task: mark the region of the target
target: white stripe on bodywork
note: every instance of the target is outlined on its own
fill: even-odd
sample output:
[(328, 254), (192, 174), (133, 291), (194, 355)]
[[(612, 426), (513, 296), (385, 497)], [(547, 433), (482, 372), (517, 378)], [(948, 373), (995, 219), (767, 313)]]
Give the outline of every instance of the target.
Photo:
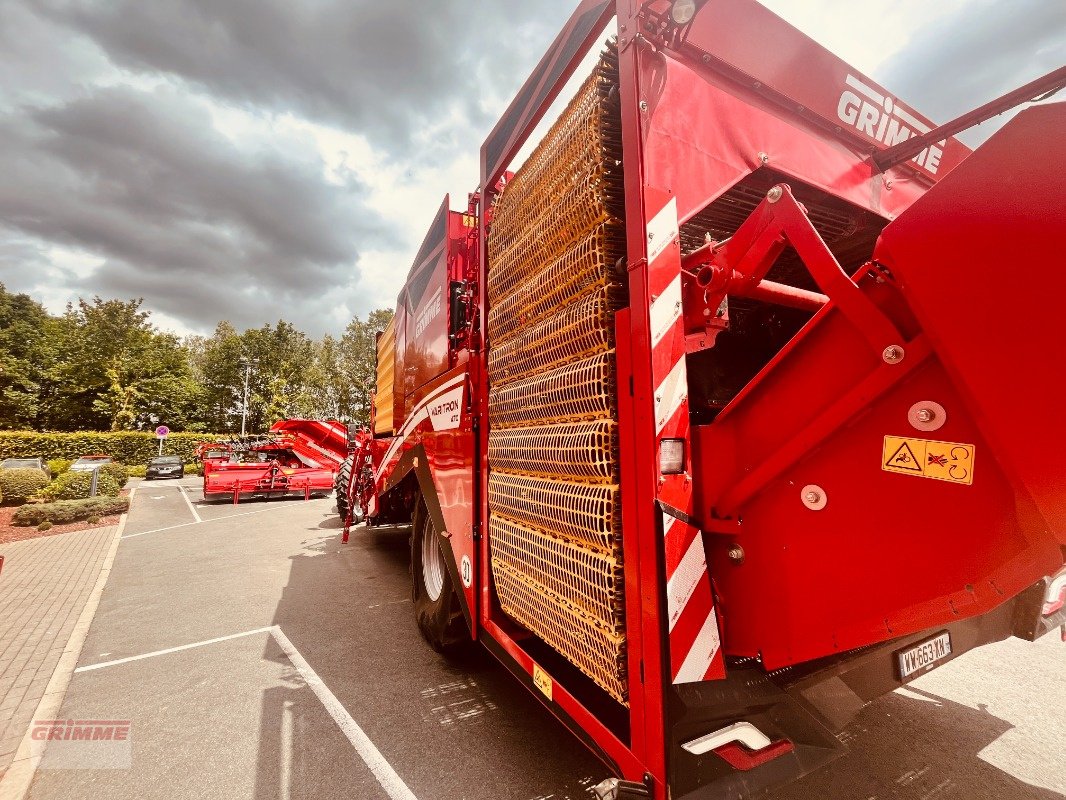
[(707, 573), (706, 558), (701, 535), (697, 534), (692, 541), (672, 575), (668, 577), (667, 590), (668, 626), (671, 631), (680, 617), (696, 589)]
[(671, 198), (664, 208), (649, 222), (646, 229), (647, 253), (647, 260), (649, 264), (653, 263), (679, 235), (679, 224), (676, 198)]
[(381, 463), (379, 471), (374, 479), (378, 480), (398, 448), (419, 425), (429, 417), (428, 410), (428, 405), (457, 384), (465, 381), (467, 377), (466, 372), (454, 377), (435, 389), (422, 401), (418, 407), (406, 421), (392, 441)]
[(715, 614), (712, 608), (682, 665), (672, 682), (676, 684), (703, 681), (719, 648), (720, 642)]
[(687, 398), (687, 372), (684, 358), (682, 356), (656, 390), (655, 397), (656, 435), (660, 434), (667, 423), (682, 404)]
[(682, 288), (681, 275), (679, 274), (652, 304), (650, 309), (651, 339), (652, 347), (656, 346), (671, 329), (681, 315), (682, 301)]
[(681, 522), (677, 518), (662, 511), (663, 531), (664, 539), (668, 537), (672, 530), (673, 526)]
[(845, 83), (863, 94), (868, 98), (873, 100), (879, 104), (883, 105), (884, 101), (884, 96), (879, 92), (852, 75), (848, 74), (845, 79)]

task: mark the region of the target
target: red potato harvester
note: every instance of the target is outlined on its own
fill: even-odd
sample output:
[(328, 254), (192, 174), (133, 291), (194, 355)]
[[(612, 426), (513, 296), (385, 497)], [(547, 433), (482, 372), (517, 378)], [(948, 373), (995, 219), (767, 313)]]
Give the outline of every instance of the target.
[(204, 497), (231, 497), (236, 505), (242, 498), (287, 494), (302, 494), (305, 498), (332, 491), (338, 470), (347, 454), (347, 428), (343, 423), (331, 421), (292, 419), (276, 422), (267, 435), (247, 437), (229, 442), (205, 442), (198, 447), (197, 457), (202, 463)]
[[(865, 703), (976, 647), (1013, 636), (1031, 640), (1066, 623), (1066, 458), (1058, 300), (1066, 294), (1066, 272), (1057, 267), (1065, 218), (1066, 103), (1024, 109), (974, 153), (952, 137), (957, 131), (1066, 85), (1066, 67), (941, 128), (752, 0), (584, 0), (482, 147), (480, 187), (461, 213), (442, 206), (413, 263), (392, 323), (378, 340), (378, 375), (371, 429), (353, 438), (344, 498), (348, 524), (410, 524), (414, 614), (425, 638), (441, 651), (476, 639), (614, 772), (595, 789), (600, 798), (744, 798), (816, 769), (843, 751), (836, 735)], [(607, 35), (612, 37), (593, 70), (542, 138), (530, 138), (576, 70)], [(526, 144), (537, 144), (522, 164), (511, 164)]]

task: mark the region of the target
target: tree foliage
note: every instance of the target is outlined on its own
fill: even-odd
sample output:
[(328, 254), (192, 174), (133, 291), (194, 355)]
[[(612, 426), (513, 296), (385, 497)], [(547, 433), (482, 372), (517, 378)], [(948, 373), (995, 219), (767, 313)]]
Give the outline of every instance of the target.
[(27, 295), (9, 293), (0, 283), (0, 428), (45, 431), (148, 431), (163, 423), (177, 431), (240, 431), (247, 383), (247, 430), (264, 431), (277, 419), (288, 417), (331, 418), (364, 424), (369, 417), (369, 397), (374, 383), (375, 338), (392, 317), (390, 310), (373, 311), (365, 322), (355, 317), (340, 338), (327, 335), (316, 341), (285, 320), (240, 332), (228, 321), (220, 321), (212, 335), (180, 338), (155, 328), (140, 299), (122, 300), (94, 298), (69, 305), (63, 315), (53, 316)]

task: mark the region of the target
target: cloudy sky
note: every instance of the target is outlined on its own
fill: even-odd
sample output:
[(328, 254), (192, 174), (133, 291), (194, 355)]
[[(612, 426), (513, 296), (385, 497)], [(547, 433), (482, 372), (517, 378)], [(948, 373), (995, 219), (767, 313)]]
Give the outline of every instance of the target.
[[(431, 216), (447, 191), (458, 207), (478, 180), (477, 152), (487, 132), (573, 8), (574, 0), (141, 0), (0, 0), (0, 280), (11, 290), (28, 292), (56, 312), (77, 296), (144, 297), (158, 325), (181, 333), (210, 331), (224, 317), (242, 328), (286, 318), (314, 334), (340, 331), (352, 315), (391, 305)], [(766, 5), (934, 119), (944, 120), (1066, 63), (1066, 2), (1055, 0), (768, 0)], [(972, 146), (988, 136), (996, 122), (962, 137)]]

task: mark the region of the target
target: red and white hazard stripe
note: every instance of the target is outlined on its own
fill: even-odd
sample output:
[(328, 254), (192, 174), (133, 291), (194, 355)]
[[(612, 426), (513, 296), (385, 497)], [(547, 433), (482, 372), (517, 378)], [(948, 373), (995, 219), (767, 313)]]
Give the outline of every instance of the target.
[[(684, 439), (687, 454), (690, 450), (687, 379), (682, 298), (677, 199), (671, 198), (647, 224), (648, 281), (651, 298), (650, 322), (656, 441), (666, 438)], [(664, 543), (669, 651), (672, 683), (688, 683), (724, 677), (724, 665), (702, 533), (677, 517), (662, 513)], [(692, 514), (692, 481), (669, 478), (660, 482), (659, 500), (687, 515)]]

